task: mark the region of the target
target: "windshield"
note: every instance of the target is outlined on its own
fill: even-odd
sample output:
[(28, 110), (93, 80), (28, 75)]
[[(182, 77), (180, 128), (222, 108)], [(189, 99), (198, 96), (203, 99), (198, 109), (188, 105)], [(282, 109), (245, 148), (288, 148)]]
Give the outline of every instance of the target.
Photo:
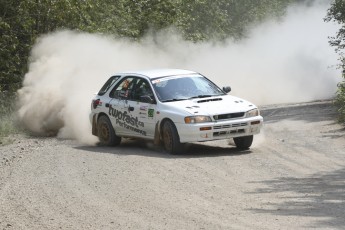
[(152, 80), (152, 84), (160, 101), (164, 102), (182, 100), (197, 98), (210, 97), (215, 96), (224, 95), (223, 91), (208, 79), (200, 75), (193, 75), (191, 76), (182, 76), (166, 77)]

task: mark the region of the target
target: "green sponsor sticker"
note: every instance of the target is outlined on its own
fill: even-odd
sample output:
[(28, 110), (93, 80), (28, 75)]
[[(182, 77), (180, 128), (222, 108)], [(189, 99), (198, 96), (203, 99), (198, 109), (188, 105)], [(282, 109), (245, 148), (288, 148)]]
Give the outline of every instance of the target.
[(148, 109), (148, 117), (153, 117), (154, 115), (154, 109)]

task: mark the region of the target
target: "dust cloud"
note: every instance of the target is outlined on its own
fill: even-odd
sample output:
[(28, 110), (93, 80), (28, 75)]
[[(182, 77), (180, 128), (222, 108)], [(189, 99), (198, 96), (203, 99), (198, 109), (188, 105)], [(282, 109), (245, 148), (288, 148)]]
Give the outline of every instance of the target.
[(154, 35), (148, 35), (140, 42), (133, 42), (108, 36), (69, 31), (59, 31), (41, 37), (33, 48), (28, 72), (25, 76), (22, 89), (18, 90), (19, 98), (19, 118), (22, 124), (35, 134), (42, 135), (56, 135), (61, 138), (74, 138), (85, 144), (94, 144), (97, 140), (91, 133), (91, 127), (88, 116), (92, 98), (108, 78), (116, 72), (154, 68), (178, 68), (195, 70), (207, 76), (221, 86), (230, 85), (233, 90), (231, 94), (245, 98), (259, 105), (276, 103), (299, 102), (333, 98), (336, 90), (336, 85), (340, 80), (339, 70), (335, 68), (337, 57), (334, 51), (328, 44), (328, 36), (334, 36), (339, 26), (323, 22), (329, 4), (315, 4), (311, 6), (290, 6), (287, 16), (280, 21), (267, 21), (252, 28), (247, 38), (240, 41), (229, 40), (221, 44), (215, 43), (193, 43), (184, 40), (171, 28)]

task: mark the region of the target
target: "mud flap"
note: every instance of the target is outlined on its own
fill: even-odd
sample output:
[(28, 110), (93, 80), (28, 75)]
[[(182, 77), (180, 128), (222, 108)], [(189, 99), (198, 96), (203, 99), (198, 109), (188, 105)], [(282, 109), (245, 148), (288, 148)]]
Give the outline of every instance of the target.
[(98, 132), (96, 118), (96, 113), (93, 117), (92, 122), (92, 134), (96, 136), (98, 136)]
[(155, 126), (154, 141), (154, 145), (160, 145), (160, 138), (161, 140), (160, 135), (159, 122), (158, 120)]

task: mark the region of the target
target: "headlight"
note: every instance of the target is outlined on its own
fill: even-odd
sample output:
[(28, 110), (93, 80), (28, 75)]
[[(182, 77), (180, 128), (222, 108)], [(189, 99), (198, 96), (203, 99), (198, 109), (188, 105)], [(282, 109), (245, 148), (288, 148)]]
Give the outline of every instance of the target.
[(254, 109), (246, 112), (246, 117), (253, 117), (261, 115), (260, 114), (260, 113), (258, 109)]
[(193, 123), (199, 123), (210, 122), (212, 121), (210, 117), (208, 116), (188, 116), (190, 117), (186, 117), (184, 118), (185, 122), (186, 123), (188, 124)]

